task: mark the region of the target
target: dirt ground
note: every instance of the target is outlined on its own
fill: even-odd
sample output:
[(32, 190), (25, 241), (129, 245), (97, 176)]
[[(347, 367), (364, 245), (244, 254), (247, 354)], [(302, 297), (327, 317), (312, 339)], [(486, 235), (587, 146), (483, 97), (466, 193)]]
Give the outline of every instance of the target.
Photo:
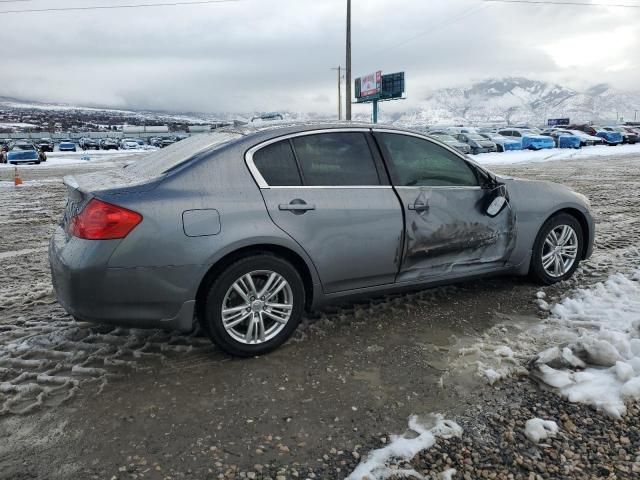
[(388, 433), (403, 432), (409, 415), (441, 412), (451, 419), (490, 404), (491, 411), (510, 403), (506, 389), (487, 386), (471, 366), (460, 361), (460, 349), (501, 325), (516, 326), (534, 323), (544, 316), (537, 303), (536, 293), (543, 290), (551, 304), (578, 286), (591, 285), (614, 272), (638, 268), (638, 235), (640, 231), (640, 157), (602, 158), (495, 167), (496, 173), (561, 182), (590, 197), (597, 222), (596, 251), (571, 281), (543, 289), (523, 278), (496, 278), (332, 307), (309, 315), (291, 342), (267, 357), (244, 360), (230, 359), (197, 333), (185, 336), (158, 331), (142, 331), (75, 323), (53, 299), (45, 245), (66, 203), (61, 176), (104, 166), (94, 164), (24, 169), (22, 187), (12, 187), (12, 170), (0, 170), (0, 368), (0, 478), (279, 478), (344, 478), (362, 455), (385, 440)]

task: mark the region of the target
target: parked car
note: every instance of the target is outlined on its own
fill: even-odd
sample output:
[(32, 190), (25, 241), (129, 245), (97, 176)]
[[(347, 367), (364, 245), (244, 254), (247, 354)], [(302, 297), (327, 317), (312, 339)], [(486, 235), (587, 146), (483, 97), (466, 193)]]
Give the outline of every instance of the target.
[(49, 254), (54, 288), (61, 305), (74, 317), (86, 321), (190, 331), (195, 317), (213, 341), (230, 354), (244, 356), (262, 355), (280, 346), (296, 329), (304, 310), (347, 298), (438, 285), (480, 276), (504, 274), (527, 275), (546, 285), (568, 279), (593, 250), (594, 224), (587, 198), (559, 184), (497, 176), (444, 144), (425, 135), (397, 128), (338, 123), (327, 125), (301, 125), (260, 130), (221, 130), (192, 137), (119, 169), (65, 177), (69, 202), (50, 243)]
[(3, 162), (13, 164), (27, 163), (40, 164), (42, 160), (40, 152), (34, 148), (32, 149), (15, 149), (15, 148), (3, 154)]
[(636, 126), (628, 125), (621, 125), (621, 127), (625, 129), (628, 132), (633, 133), (639, 137), (640, 137), (640, 127)]
[(77, 151), (77, 144), (70, 140), (62, 140), (59, 144), (57, 149), (61, 152), (66, 152), (70, 151), (75, 152)]
[(582, 146), (602, 145), (604, 142), (602, 138), (597, 136), (591, 135), (583, 131), (577, 130), (565, 130), (580, 138)]
[(31, 141), (24, 140), (20, 140), (11, 144), (10, 151), (35, 151), (38, 155), (39, 162), (43, 162), (47, 160), (46, 154), (38, 148), (36, 144)]
[(569, 148), (580, 149), (582, 146), (582, 142), (581, 138), (565, 130), (553, 129), (542, 131), (541, 135), (550, 137), (554, 140), (556, 148)]
[(173, 137), (166, 136), (161, 138), (160, 143), (158, 146), (162, 148), (164, 148), (173, 144), (177, 142), (176, 141), (174, 137)]
[(606, 130), (601, 127), (592, 125), (574, 125), (569, 128), (569, 130), (578, 130), (586, 132), (587, 134), (601, 138), (606, 145), (613, 146), (619, 145), (623, 143), (623, 138), (622, 134), (618, 132), (610, 131)]
[(94, 139), (85, 137), (86, 138), (81, 138), (79, 142), (79, 145), (82, 150), (100, 150), (100, 142)]
[(623, 144), (634, 144), (638, 142), (638, 136), (635, 132), (631, 132), (620, 126), (606, 126), (602, 129), (610, 132), (616, 132), (621, 134), (623, 139)]
[(123, 139), (120, 143), (120, 149), (127, 150), (136, 150), (140, 148), (140, 146), (137, 141), (130, 139)]
[(53, 152), (55, 146), (54, 141), (48, 138), (43, 138), (39, 140), (35, 142), (36, 145), (38, 149), (42, 152)]
[(458, 140), (454, 136), (450, 135), (445, 132), (437, 132), (431, 132), (427, 135), (459, 151), (464, 154), (471, 154), (471, 146)]
[(457, 140), (466, 144), (471, 148), (471, 153), (475, 155), (481, 153), (488, 153), (497, 151), (497, 147), (495, 143), (476, 133), (460, 133), (455, 135), (455, 137)]
[(555, 148), (555, 141), (549, 137), (541, 135), (533, 130), (516, 128), (505, 128), (498, 131), (499, 134), (509, 138), (521, 141), (523, 149), (537, 150)]
[(119, 145), (117, 141), (109, 138), (104, 138), (106, 139), (101, 139), (100, 144), (100, 149), (103, 150), (117, 150), (119, 149)]
[(501, 135), (497, 133), (487, 132), (480, 132), (479, 134), (485, 138), (495, 143), (497, 147), (497, 152), (504, 152), (509, 151), (522, 150), (522, 142), (517, 140), (508, 138)]

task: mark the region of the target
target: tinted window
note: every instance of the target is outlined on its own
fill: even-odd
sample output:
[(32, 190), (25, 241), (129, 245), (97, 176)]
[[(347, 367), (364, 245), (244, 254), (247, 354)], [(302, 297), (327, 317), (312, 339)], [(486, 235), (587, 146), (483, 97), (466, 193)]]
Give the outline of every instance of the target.
[(253, 157), (254, 163), (269, 186), (298, 186), (302, 184), (295, 158), (288, 139), (267, 146), (257, 151)]
[(470, 166), (455, 154), (429, 141), (415, 137), (405, 135), (382, 133), (380, 137), (384, 145), (390, 154), (394, 171), (393, 176), (394, 184), (400, 186), (477, 186), (478, 182), (475, 174)]
[(379, 185), (380, 183), (374, 161), (364, 133), (337, 133), (317, 134), (294, 138), (293, 142), (296, 154), (303, 173), (305, 185), (314, 186), (346, 186)]

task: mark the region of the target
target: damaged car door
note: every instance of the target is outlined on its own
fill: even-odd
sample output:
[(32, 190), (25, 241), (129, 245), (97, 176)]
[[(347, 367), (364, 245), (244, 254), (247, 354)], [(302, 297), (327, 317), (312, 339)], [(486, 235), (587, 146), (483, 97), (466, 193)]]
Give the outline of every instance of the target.
[[(515, 237), (515, 215), (507, 201), (494, 203), (498, 187), (487, 174), (451, 150), (421, 136), (391, 131), (377, 130), (374, 134), (384, 156), (395, 189), (402, 202), (405, 213), (405, 234), (402, 265), (397, 280), (403, 282), (429, 280), (437, 276), (454, 277), (501, 269), (505, 264), (513, 248)], [(501, 203), (499, 210), (493, 213), (496, 203)]]
[(306, 251), (316, 267), (325, 292), (330, 293), (394, 283), (400, 265), (403, 233), (403, 216), (400, 204), (388, 180), (376, 146), (367, 129), (334, 130), (305, 132), (258, 146), (250, 155), (269, 214), (274, 222)]

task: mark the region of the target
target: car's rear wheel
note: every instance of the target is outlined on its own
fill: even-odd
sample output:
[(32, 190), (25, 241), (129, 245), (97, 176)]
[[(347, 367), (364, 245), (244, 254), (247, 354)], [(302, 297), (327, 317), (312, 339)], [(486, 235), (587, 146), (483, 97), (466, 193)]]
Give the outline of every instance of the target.
[(304, 285), (299, 273), (286, 259), (270, 254), (261, 254), (243, 258), (226, 268), (211, 285), (205, 303), (202, 321), (205, 330), (217, 345), (229, 354), (244, 357), (259, 355), (267, 353), (282, 345), (296, 329), (304, 311), (305, 295)]
[(535, 280), (544, 284), (553, 284), (567, 279), (572, 276), (579, 264), (583, 252), (584, 244), (582, 227), (575, 217), (566, 213), (560, 213), (550, 218), (542, 227), (539, 232), (534, 245), (530, 273)]

